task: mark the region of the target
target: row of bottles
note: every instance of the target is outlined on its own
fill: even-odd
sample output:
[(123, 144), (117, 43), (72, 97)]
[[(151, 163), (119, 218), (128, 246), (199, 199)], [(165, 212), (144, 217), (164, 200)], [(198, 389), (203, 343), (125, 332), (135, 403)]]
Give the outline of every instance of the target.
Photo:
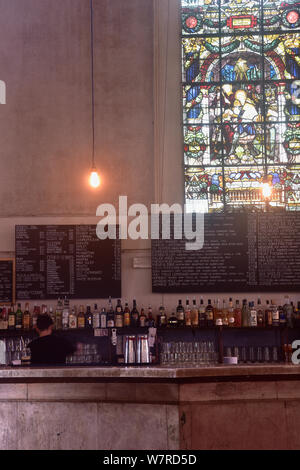
[(106, 328), (139, 327), (155, 327), (155, 321), (152, 315), (152, 310), (150, 306), (146, 315), (144, 308), (138, 311), (136, 300), (133, 300), (133, 305), (131, 310), (127, 301), (123, 310), (120, 298), (114, 308), (110, 297), (107, 308), (103, 307), (99, 309), (98, 304), (83, 306), (74, 306), (70, 308), (69, 301), (66, 297), (64, 300), (58, 299), (57, 308), (50, 307), (49, 311), (46, 305), (39, 306), (35, 305), (31, 313), (27, 302), (23, 312), (19, 302), (16, 307), (12, 304), (10, 308), (0, 307), (0, 330), (30, 330), (35, 328), (38, 314), (49, 314), (53, 321), (54, 329), (60, 330), (63, 329)]
[(233, 299), (229, 297), (229, 302), (224, 298), (222, 302), (218, 299), (212, 303), (210, 298), (206, 306), (202, 297), (198, 306), (195, 298), (191, 306), (188, 298), (184, 307), (180, 299), (176, 310), (168, 318), (163, 307), (161, 307), (157, 319), (157, 326), (178, 327), (210, 327), (214, 326), (245, 327), (288, 326), (289, 327), (299, 326), (300, 322), (300, 302), (298, 302), (298, 307), (295, 309), (288, 296), (285, 296), (283, 305), (277, 306), (275, 300), (267, 301), (264, 307), (258, 298), (256, 305), (254, 301), (248, 302), (245, 298), (241, 304), (238, 299), (233, 304)]
[(68, 299), (58, 299), (56, 308), (50, 307), (49, 312), (46, 305), (39, 306), (35, 305), (33, 311), (30, 313), (29, 304), (25, 303), (25, 308), (23, 312), (19, 302), (16, 307), (13, 305), (9, 308), (4, 307), (0, 308), (0, 330), (11, 329), (17, 329), (30, 330), (36, 326), (36, 319), (38, 315), (47, 313), (51, 316), (55, 329), (96, 328), (148, 327), (185, 327), (202, 328), (215, 326), (244, 327), (286, 326), (291, 327), (300, 325), (300, 301), (296, 309), (286, 295), (282, 306), (277, 306), (275, 301), (266, 300), (266, 305), (262, 305), (260, 300), (248, 302), (245, 298), (241, 304), (238, 299), (233, 304), (233, 299), (229, 297), (229, 301), (217, 299), (214, 303), (209, 298), (206, 306), (202, 297), (198, 306), (195, 297), (191, 305), (188, 298), (184, 306), (180, 298), (175, 312), (168, 315), (163, 305), (159, 309), (158, 313), (154, 319), (151, 306), (146, 311), (143, 307), (139, 310), (135, 299), (131, 309), (127, 301), (123, 309), (120, 298), (114, 308), (110, 297), (107, 308), (98, 309), (98, 304), (70, 308)]

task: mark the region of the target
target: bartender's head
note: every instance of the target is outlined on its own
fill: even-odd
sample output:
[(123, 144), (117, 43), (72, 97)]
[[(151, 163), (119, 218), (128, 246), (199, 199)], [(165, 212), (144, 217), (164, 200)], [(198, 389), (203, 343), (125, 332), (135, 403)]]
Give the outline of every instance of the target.
[(41, 314), (37, 316), (36, 329), (39, 335), (40, 336), (44, 336), (51, 335), (52, 333), (53, 326), (53, 322), (50, 316), (46, 314)]

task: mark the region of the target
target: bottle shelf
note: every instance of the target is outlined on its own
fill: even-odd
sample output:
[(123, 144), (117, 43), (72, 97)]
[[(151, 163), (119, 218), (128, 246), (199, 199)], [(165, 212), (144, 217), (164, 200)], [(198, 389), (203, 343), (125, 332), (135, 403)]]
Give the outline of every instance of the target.
[[(300, 324), (293, 327), (281, 326), (251, 327), (250, 326), (242, 327), (217, 326), (213, 326), (199, 327), (157, 327), (158, 334), (165, 332), (187, 332), (189, 331), (194, 333), (208, 331), (220, 331), (224, 332), (229, 331), (255, 331), (259, 332), (268, 331), (296, 331), (300, 330)], [(10, 337), (27, 336), (33, 337), (38, 335), (34, 330), (22, 330), (0, 330), (0, 337)], [(70, 328), (66, 329), (54, 330), (53, 333), (58, 334), (74, 334), (81, 335), (79, 334), (94, 336), (94, 328)], [(122, 335), (127, 335), (148, 334), (148, 327), (130, 327), (114, 328), (117, 330), (117, 334)], [(111, 332), (112, 328), (105, 328)]]

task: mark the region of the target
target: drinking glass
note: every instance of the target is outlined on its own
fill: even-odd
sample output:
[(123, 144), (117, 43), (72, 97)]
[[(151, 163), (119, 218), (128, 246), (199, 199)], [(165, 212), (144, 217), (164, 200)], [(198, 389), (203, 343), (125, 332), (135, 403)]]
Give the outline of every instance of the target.
[(237, 357), (238, 359), (238, 363), (239, 361), (239, 356), (240, 358), (239, 352), (239, 348), (236, 346), (234, 346), (233, 349), (233, 353), (234, 357)]
[(241, 349), (241, 360), (244, 364), (245, 363), (247, 362), (247, 350), (245, 346), (244, 345)]
[(261, 347), (257, 347), (257, 362), (261, 363), (263, 360), (262, 349)]
[(278, 349), (275, 345), (272, 349), (272, 361), (274, 362), (278, 362)]
[(269, 362), (270, 360), (270, 351), (268, 346), (266, 346), (264, 347), (263, 356), (264, 362)]
[(255, 361), (255, 353), (254, 348), (255, 347), (251, 346), (249, 348), (249, 362), (254, 363)]
[(231, 352), (231, 347), (227, 347), (226, 350), (226, 357), (231, 357), (232, 353)]

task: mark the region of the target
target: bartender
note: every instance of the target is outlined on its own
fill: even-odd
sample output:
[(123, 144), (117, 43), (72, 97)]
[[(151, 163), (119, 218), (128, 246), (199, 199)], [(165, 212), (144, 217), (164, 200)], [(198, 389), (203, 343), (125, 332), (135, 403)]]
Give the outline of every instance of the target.
[(53, 335), (53, 322), (50, 316), (46, 314), (38, 315), (36, 325), (36, 330), (40, 338), (38, 338), (29, 343), (28, 347), (31, 351), (31, 365), (65, 365), (66, 361), (66, 357), (74, 352), (76, 348), (64, 338)]

